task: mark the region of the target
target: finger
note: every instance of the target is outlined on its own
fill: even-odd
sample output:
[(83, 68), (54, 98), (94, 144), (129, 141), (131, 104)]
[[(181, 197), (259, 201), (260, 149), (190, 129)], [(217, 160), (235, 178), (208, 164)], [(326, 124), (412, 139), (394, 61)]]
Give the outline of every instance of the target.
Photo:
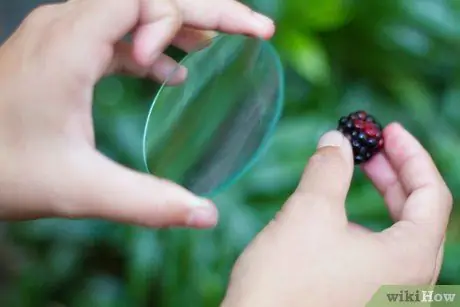
[(196, 29), (185, 27), (183, 27), (177, 34), (175, 38), (173, 39), (172, 44), (174, 46), (181, 49), (186, 52), (191, 52), (200, 50), (206, 47), (211, 43), (213, 38), (217, 36), (217, 33), (213, 31), (196, 30)]
[(437, 244), (443, 239), (447, 226), (452, 206), (452, 196), (429, 154), (416, 139), (399, 124), (393, 124), (386, 128), (385, 138), (387, 143), (393, 145), (385, 147), (389, 160), (393, 167), (404, 189), (408, 194), (407, 200), (402, 210), (401, 217), (401, 221), (394, 225), (395, 230), (409, 226), (415, 235), (424, 240), (435, 239), (433, 242)]
[(75, 0), (62, 5), (71, 6), (73, 13), (66, 20), (67, 24), (80, 33), (84, 39), (114, 44), (137, 26), (133, 39), (135, 61), (142, 66), (151, 66), (155, 60), (171, 42), (183, 24), (183, 19), (190, 26), (202, 29), (216, 30), (231, 33), (247, 34), (268, 39), (274, 34), (274, 24), (270, 19), (254, 12), (246, 6), (232, 0), (222, 0), (218, 3), (201, 0), (196, 1), (184, 0), (178, 1), (179, 6), (172, 0), (142, 0), (124, 1), (102, 0), (95, 1), (81, 0)]
[(220, 0), (216, 1), (202, 0), (176, 0), (178, 6), (182, 13), (184, 23), (202, 29), (206, 29), (215, 30), (228, 33), (242, 34), (269, 39), (274, 33), (275, 26), (272, 20), (265, 16), (255, 12), (247, 6), (237, 1), (231, 0)]
[[(272, 21), (268, 18), (254, 12), (246, 6), (238, 2), (231, 0), (223, 0), (219, 3), (213, 3), (201, 0), (197, 1), (175, 1), (169, 0), (168, 7), (163, 7), (166, 3), (155, 2), (152, 0), (145, 0), (145, 11), (141, 16), (141, 25), (136, 31), (134, 37), (134, 48), (136, 60), (140, 63), (150, 63), (157, 53), (164, 50), (183, 24), (201, 29), (216, 30), (231, 33), (237, 33), (253, 35), (268, 38), (272, 36), (274, 31), (274, 26)], [(154, 40), (150, 39), (153, 37), (157, 38)]]
[(187, 76), (187, 70), (184, 66), (180, 65), (173, 59), (165, 54), (161, 54), (154, 63), (150, 66), (145, 67), (138, 64), (133, 57), (133, 49), (131, 44), (124, 42), (118, 42), (115, 47), (113, 59), (106, 72), (106, 75), (111, 74), (126, 74), (144, 78), (148, 77), (161, 83), (167, 81), (167, 85), (176, 85), (184, 82)]
[(92, 153), (80, 153), (80, 159), (86, 160), (84, 167), (74, 165), (72, 179), (77, 182), (78, 190), (71, 190), (66, 193), (67, 200), (63, 203), (75, 204), (61, 210), (61, 215), (65, 217), (90, 218), (104, 219), (124, 223), (150, 227), (164, 227), (179, 226), (199, 228), (213, 227), (217, 221), (217, 211), (215, 207), (210, 201), (199, 198), (188, 191), (170, 182), (147, 175), (138, 173), (118, 165), (100, 154), (91, 152)]
[(163, 53), (182, 26), (182, 17), (178, 8), (175, 3), (175, 0), (141, 0), (140, 23), (134, 34), (133, 42), (134, 48), (134, 57), (139, 64), (147, 66), (155, 61), (158, 55)]
[(117, 42), (136, 27), (136, 30), (133, 36), (133, 57), (136, 62), (143, 67), (147, 67), (152, 65), (168, 46), (182, 25), (182, 21), (180, 13), (173, 0), (140, 0), (124, 1), (102, 0), (95, 1), (85, 0), (74, 0), (74, 1), (63, 5), (73, 5), (73, 14), (68, 22), (74, 24), (78, 24), (78, 32), (85, 35), (85, 39), (91, 39), (98, 42), (104, 42), (111, 45)]
[(159, 0), (116, 1), (108, 0), (89, 1), (84, 0), (75, 0), (71, 2), (80, 13), (79, 26), (83, 33), (91, 33), (114, 43), (119, 40), (137, 25), (148, 25), (159, 20), (169, 19), (173, 23), (174, 27), (183, 20), (184, 23), (195, 28), (221, 31), (226, 33), (243, 34), (269, 39), (274, 33), (275, 28), (273, 20), (266, 16), (256, 12), (247, 6), (237, 1), (231, 0), (221, 0), (212, 2), (204, 0)]
[(321, 208), (345, 218), (345, 201), (351, 182), (353, 171), (353, 162), (351, 145), (347, 139), (338, 131), (333, 131), (327, 133), (320, 139), (317, 152), (311, 157), (302, 177), (299, 185), (293, 196), (297, 200), (292, 202), (287, 203), (295, 208), (287, 208), (291, 211), (296, 211), (300, 215), (305, 206), (320, 206)]
[[(400, 219), (403, 206), (407, 198), (407, 195), (396, 173), (387, 158), (385, 153), (380, 153), (367, 163), (363, 165), (362, 169), (363, 171), (373, 183), (376, 188), (384, 198), (386, 204), (393, 220), (396, 221)], [(386, 147), (390, 147), (393, 145), (386, 142)]]

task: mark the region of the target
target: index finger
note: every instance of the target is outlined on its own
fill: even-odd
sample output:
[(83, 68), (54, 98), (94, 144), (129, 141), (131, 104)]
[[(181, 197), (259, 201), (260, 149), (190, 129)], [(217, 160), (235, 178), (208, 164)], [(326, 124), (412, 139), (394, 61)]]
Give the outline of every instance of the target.
[[(234, 0), (220, 0), (216, 1), (202, 0), (136, 0), (124, 1), (102, 0), (94, 1), (74, 0), (63, 5), (71, 4), (78, 10), (74, 18), (80, 32), (109, 42), (114, 43), (122, 38), (136, 26), (137, 30), (135, 34), (135, 50), (143, 55), (151, 56), (160, 49), (168, 45), (182, 23), (195, 28), (214, 30), (236, 34), (242, 34), (270, 39), (274, 32), (274, 25), (271, 19), (253, 11), (249, 7)], [(141, 63), (148, 62), (148, 59), (142, 58)], [(147, 50), (138, 50), (138, 48)]]
[(393, 228), (399, 228), (404, 227), (408, 224), (415, 227), (414, 232), (420, 236), (424, 236), (424, 239), (433, 238), (440, 241), (443, 239), (447, 226), (453, 202), (451, 193), (429, 154), (415, 138), (399, 124), (391, 124), (385, 131), (384, 135), (386, 142), (385, 148), (387, 156), (395, 171), (408, 196), (407, 200), (402, 209), (400, 221), (393, 226)]
[(271, 19), (261, 14), (254, 11), (249, 7), (235, 0), (219, 0), (215, 1), (203, 0), (176, 0), (178, 7), (182, 12), (184, 23), (193, 26), (204, 29), (216, 30), (228, 33), (239, 34), (245, 34), (260, 37), (267, 39), (271, 38), (274, 32), (274, 24)]

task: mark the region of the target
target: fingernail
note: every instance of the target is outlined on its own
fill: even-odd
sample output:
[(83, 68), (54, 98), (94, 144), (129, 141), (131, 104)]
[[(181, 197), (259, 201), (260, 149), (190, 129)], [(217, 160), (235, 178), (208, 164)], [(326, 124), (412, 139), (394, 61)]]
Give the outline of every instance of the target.
[(219, 35), (219, 33), (215, 31), (209, 30), (208, 31), (204, 31), (204, 33), (207, 39), (212, 39)]
[(258, 29), (259, 35), (264, 38), (273, 26), (274, 23), (273, 20), (266, 16), (255, 12), (253, 14), (255, 18), (254, 19), (254, 26)]
[(352, 164), (353, 151), (350, 143), (345, 137), (342, 133), (336, 130), (328, 132), (321, 137), (318, 143), (318, 149), (329, 147), (339, 148), (342, 155)]
[(200, 51), (210, 46), (212, 43), (215, 37), (216, 37), (220, 34), (218, 32), (212, 31), (203, 31), (199, 34), (201, 34), (197, 39), (199, 40), (199, 44), (196, 46), (195, 46), (193, 51)]
[(204, 37), (201, 37), (202, 41), (200, 43), (198, 47), (196, 47), (196, 51), (199, 51), (204, 49), (210, 46), (215, 38), (219, 35), (219, 33), (214, 31), (203, 31)]
[(166, 80), (168, 85), (174, 85), (179, 84), (185, 81), (187, 77), (188, 72), (187, 68), (181, 65), (168, 63), (161, 63), (152, 68), (155, 72), (160, 80)]
[(184, 82), (187, 78), (188, 72), (187, 68), (186, 68), (182, 66), (176, 66), (176, 69), (172, 70), (164, 79), (168, 81), (166, 82), (170, 85), (180, 84), (180, 83)]
[(262, 24), (264, 26), (270, 25), (274, 24), (274, 21), (270, 18), (262, 14), (255, 12), (254, 11), (254, 16), (258, 22)]
[(330, 131), (323, 135), (320, 139), (318, 143), (318, 150), (319, 148), (328, 147), (341, 147), (345, 138), (344, 138), (343, 134), (338, 131)]
[(196, 202), (192, 203), (192, 208), (190, 216), (187, 225), (194, 227), (211, 227), (216, 225), (218, 215), (217, 211), (215, 207), (209, 200), (200, 198)]
[(396, 129), (405, 130), (405, 129), (401, 123), (395, 121), (388, 125), (388, 127), (395, 127), (392, 129)]

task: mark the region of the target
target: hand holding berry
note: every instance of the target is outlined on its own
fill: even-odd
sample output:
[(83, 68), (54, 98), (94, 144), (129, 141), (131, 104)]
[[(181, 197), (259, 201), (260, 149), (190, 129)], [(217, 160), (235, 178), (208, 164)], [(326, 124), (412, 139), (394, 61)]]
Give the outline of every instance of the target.
[[(187, 51), (199, 45), (210, 36), (204, 30), (217, 30), (270, 38), (275, 28), (270, 21), (233, 0), (210, 1), (206, 0), (100, 0), (96, 1), (74, 0), (61, 4), (42, 7), (27, 18), (18, 30), (0, 49), (0, 166), (0, 219), (30, 219), (55, 216), (69, 218), (98, 218), (147, 226), (169, 226), (212, 227), (217, 221), (217, 210), (212, 204), (169, 182), (129, 170), (111, 161), (96, 151), (91, 113), (92, 93), (95, 83), (105, 75), (116, 72), (128, 73), (163, 80), (178, 65), (162, 51), (171, 43)], [(357, 113), (351, 128), (364, 129), (365, 135), (350, 130), (350, 141), (357, 137), (360, 142), (352, 145), (338, 132), (329, 133), (321, 140), (318, 152), (311, 159), (298, 189), (288, 201), (279, 215), (258, 237), (237, 262), (224, 306), (232, 307), (363, 306), (381, 284), (399, 283), (414, 284), (434, 282), (438, 276), (442, 255), (444, 234), (451, 208), (452, 196), (425, 150), (399, 125), (391, 125), (384, 131), (385, 153), (375, 155), (375, 139), (379, 133), (365, 128), (370, 118)], [(396, 224), (382, 233), (375, 233), (347, 221), (344, 205), (353, 172), (353, 154), (358, 157), (356, 163), (368, 161), (363, 168), (384, 197)], [(182, 68), (173, 82), (178, 84), (186, 78), (186, 70)], [(120, 40), (132, 30), (133, 44), (126, 44)]]
[(298, 307), (351, 307), (364, 306), (381, 285), (397, 284), (406, 285), (434, 284), (438, 277), (442, 259), (444, 238), (452, 204), (452, 196), (428, 154), (416, 140), (398, 124), (392, 124), (383, 131), (385, 141), (384, 152), (375, 156), (362, 167), (384, 198), (395, 223), (392, 227), (377, 233), (348, 221), (344, 207), (354, 168), (352, 148), (349, 141), (339, 132), (328, 133), (320, 140), (318, 151), (310, 160), (298, 188), (275, 219), (257, 237), (242, 255), (234, 268), (228, 292), (223, 307), (277, 307), (281, 306)]

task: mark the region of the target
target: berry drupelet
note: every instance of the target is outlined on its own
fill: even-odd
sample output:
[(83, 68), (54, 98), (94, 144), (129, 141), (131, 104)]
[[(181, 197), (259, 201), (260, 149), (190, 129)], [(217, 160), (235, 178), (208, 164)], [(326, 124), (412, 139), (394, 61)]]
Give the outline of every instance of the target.
[(348, 116), (343, 116), (339, 121), (337, 129), (347, 137), (351, 143), (353, 149), (354, 161), (356, 165), (367, 162), (377, 153), (383, 148), (384, 142), (382, 134), (382, 126), (376, 121), (374, 117), (363, 111), (358, 111), (349, 114)]

